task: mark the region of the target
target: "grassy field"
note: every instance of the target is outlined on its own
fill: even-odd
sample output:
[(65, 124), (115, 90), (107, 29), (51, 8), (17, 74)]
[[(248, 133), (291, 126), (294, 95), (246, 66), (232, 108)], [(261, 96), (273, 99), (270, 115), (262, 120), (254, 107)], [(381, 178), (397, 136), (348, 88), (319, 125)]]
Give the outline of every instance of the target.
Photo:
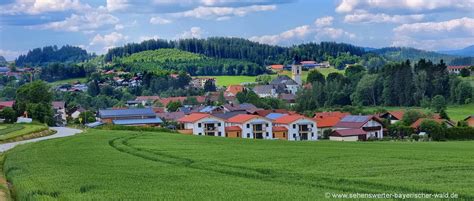
[[(474, 115), (474, 103), (470, 103), (472, 104), (464, 105), (449, 105), (446, 110), (447, 113), (450, 118), (455, 121), (460, 121), (464, 119), (468, 116), (470, 115)], [(371, 112), (377, 109), (377, 108), (381, 108), (385, 109), (389, 111), (400, 110), (415, 109), (420, 110), (425, 112), (429, 112), (429, 109), (417, 107), (389, 107), (382, 106), (378, 107), (365, 107), (364, 109), (370, 112)]]
[(474, 200), (474, 157), (469, 157), (474, 151), (473, 142), (334, 142), (330, 141), (308, 142), (266, 141), (193, 136), (164, 133), (89, 130), (87, 133), (72, 137), (39, 142), (20, 146), (7, 153), (4, 165), (4, 173), (15, 189), (16, 200), (164, 200), (324, 200), (326, 193), (442, 193), (446, 192), (455, 193), (467, 200)]
[(15, 138), (33, 133), (39, 132), (48, 129), (48, 127), (44, 125), (30, 124), (0, 124), (0, 143)]
[[(243, 83), (255, 82), (255, 80), (257, 76), (196, 76), (199, 77), (212, 77), (216, 78), (218, 87), (219, 86), (223, 86), (236, 85)], [(330, 73), (334, 72), (343, 73), (344, 71), (339, 70), (332, 68), (322, 68), (317, 70), (326, 76)], [(282, 75), (286, 75), (291, 77), (291, 71), (283, 71), (278, 74)], [(306, 79), (309, 71), (303, 71), (302, 75), (304, 82)], [(273, 73), (272, 77), (276, 77), (278, 75)]]

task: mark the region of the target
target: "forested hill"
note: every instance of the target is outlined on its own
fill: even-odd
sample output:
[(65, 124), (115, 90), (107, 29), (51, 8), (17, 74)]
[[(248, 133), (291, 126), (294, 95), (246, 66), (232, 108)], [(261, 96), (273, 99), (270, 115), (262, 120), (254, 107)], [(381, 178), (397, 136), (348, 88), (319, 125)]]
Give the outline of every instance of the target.
[(36, 48), (32, 50), (28, 51), (27, 55), (20, 55), (15, 61), (16, 66), (26, 66), (24, 65), (33, 66), (44, 66), (50, 63), (55, 62), (67, 63), (80, 62), (84, 61), (92, 57), (87, 52), (87, 51), (78, 47), (66, 45), (60, 48), (56, 46), (46, 46), (42, 48)]
[(6, 60), (3, 56), (0, 55), (0, 66), (6, 66), (8, 64)]
[(344, 53), (348, 52), (354, 55), (362, 56), (365, 52), (363, 48), (358, 47), (348, 44), (331, 42), (311, 43), (289, 47), (283, 47), (257, 43), (246, 39), (238, 38), (214, 37), (204, 39), (184, 39), (176, 41), (154, 40), (149, 40), (138, 43), (132, 43), (116, 48), (110, 49), (105, 56), (105, 61), (112, 61), (114, 57), (124, 57), (139, 52), (149, 50), (154, 50), (164, 48), (174, 48), (215, 58), (224, 58), (245, 60), (262, 65), (281, 63), (290, 63), (295, 55), (304, 60), (313, 60), (320, 61), (324, 60), (325, 55), (336, 56), (340, 53)]
[(452, 60), (458, 57), (459, 56), (454, 56), (450, 55), (442, 54), (436, 52), (420, 50), (418, 49), (406, 47), (386, 47), (388, 48), (384, 48), (372, 50), (369, 52), (372, 52), (382, 56), (383, 57), (387, 60), (392, 61), (397, 61), (397, 62), (409, 60), (412, 61), (417, 61), (421, 59), (422, 59), (430, 60), (434, 62), (438, 62), (443, 59), (446, 63), (450, 64)]

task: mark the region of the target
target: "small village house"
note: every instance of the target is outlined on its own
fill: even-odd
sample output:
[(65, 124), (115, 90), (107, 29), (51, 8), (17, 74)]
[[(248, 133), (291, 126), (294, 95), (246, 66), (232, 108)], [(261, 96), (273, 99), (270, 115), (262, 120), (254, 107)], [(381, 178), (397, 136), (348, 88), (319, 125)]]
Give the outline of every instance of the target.
[(388, 111), (388, 112), (380, 114), (379, 117), (383, 119), (386, 119), (390, 121), (390, 124), (393, 124), (399, 121), (401, 121), (405, 112), (403, 111)]
[(467, 117), (463, 120), (467, 123), (467, 125), (470, 127), (474, 127), (474, 115), (471, 115)]
[(317, 122), (317, 133), (320, 138), (322, 138), (325, 131), (328, 130), (333, 130), (335, 125), (344, 117), (351, 114), (337, 111), (333, 111), (335, 112), (321, 112), (315, 113), (315, 115), (313, 119)]
[(295, 141), (299, 141), (308, 140), (313, 141), (318, 139), (317, 132), (317, 122), (314, 120), (298, 114), (292, 115), (285, 115), (281, 117), (276, 119), (273, 121), (274, 125), (274, 137), (280, 139)]
[(371, 138), (378, 139), (383, 139), (383, 124), (379, 119), (372, 115), (364, 115), (366, 116), (358, 115), (348, 115), (343, 118), (334, 126), (334, 130), (330, 136), (330, 140), (341, 141), (360, 141), (367, 140)]
[(225, 137), (225, 120), (214, 116), (210, 114), (200, 113), (193, 113), (178, 119), (178, 122), (182, 124), (179, 132), (185, 134), (201, 135), (212, 136), (216, 136)]
[(437, 118), (420, 118), (409, 126), (412, 128), (413, 128), (416, 133), (424, 133), (425, 131), (420, 128), (421, 124), (425, 121), (433, 121), (441, 125), (443, 125), (449, 128), (456, 126), (451, 121), (443, 119)]
[(447, 69), (450, 74), (460, 74), (461, 70), (467, 68), (469, 68), (469, 66), (448, 66)]
[(155, 113), (152, 108), (136, 108), (134, 109), (115, 109), (99, 110), (99, 118), (102, 123), (119, 125), (142, 126), (160, 126), (163, 122)]
[(226, 89), (224, 93), (225, 96), (230, 97), (235, 97), (237, 94), (238, 93), (243, 91), (244, 89), (245, 88), (241, 85), (229, 85)]
[[(240, 114), (228, 119), (226, 123), (226, 127), (237, 126), (232, 128), (236, 131), (238, 126), (241, 131), (241, 138), (260, 139), (273, 139), (272, 132), (272, 120), (256, 115)], [(227, 134), (230, 135), (230, 133)]]

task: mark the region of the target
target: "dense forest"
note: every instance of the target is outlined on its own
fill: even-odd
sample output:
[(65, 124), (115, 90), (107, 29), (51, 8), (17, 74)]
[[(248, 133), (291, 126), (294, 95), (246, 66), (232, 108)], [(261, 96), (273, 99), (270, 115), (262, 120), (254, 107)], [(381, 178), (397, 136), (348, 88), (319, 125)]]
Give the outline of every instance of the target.
[(246, 61), (234, 59), (223, 59), (206, 57), (202, 55), (176, 49), (159, 49), (157, 50), (150, 50), (132, 54), (132, 55), (121, 58), (116, 58), (114, 61), (118, 67), (123, 67), (128, 71), (134, 72), (151, 71), (163, 70), (180, 71), (186, 72), (193, 76), (202, 75), (259, 75), (265, 73), (266, 71), (265, 67)]
[(375, 53), (385, 58), (386, 60), (400, 62), (408, 60), (413, 61), (417, 61), (421, 59), (424, 59), (434, 61), (438, 61), (443, 60), (447, 63), (450, 64), (452, 60), (458, 57), (459, 56), (448, 55), (430, 51), (426, 51), (413, 48), (405, 47), (385, 47), (387, 48), (376, 49), (369, 51)]
[(42, 48), (36, 48), (32, 50), (28, 51), (27, 55), (20, 55), (15, 61), (16, 66), (44, 66), (50, 63), (55, 62), (70, 63), (81, 62), (86, 60), (92, 57), (92, 55), (89, 55), (86, 50), (76, 47), (67, 45), (60, 48), (56, 46), (46, 46)]
[(325, 60), (327, 56), (337, 57), (341, 53), (348, 53), (359, 56), (363, 55), (365, 52), (362, 48), (347, 44), (330, 42), (311, 43), (289, 47), (285, 47), (275, 46), (257, 43), (246, 39), (238, 38), (213, 37), (205, 39), (184, 39), (176, 41), (154, 40), (149, 40), (138, 43), (133, 43), (125, 45), (121, 47), (110, 49), (105, 56), (105, 61), (111, 61), (116, 57), (124, 57), (139, 52), (149, 50), (154, 50), (164, 48), (174, 48), (215, 58), (226, 58), (244, 60), (255, 63), (262, 66), (271, 64), (290, 63), (295, 56), (299, 56), (302, 60), (312, 60), (321, 61)]

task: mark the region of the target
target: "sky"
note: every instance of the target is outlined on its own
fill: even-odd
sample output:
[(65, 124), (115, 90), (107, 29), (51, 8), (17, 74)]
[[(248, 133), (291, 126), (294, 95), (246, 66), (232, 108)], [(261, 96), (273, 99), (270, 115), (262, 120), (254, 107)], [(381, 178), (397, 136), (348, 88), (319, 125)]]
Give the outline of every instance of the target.
[(332, 41), (349, 43), (360, 46), (377, 48), (391, 46), (404, 46), (427, 50), (445, 50), (460, 49), (474, 44), (474, 0), (0, 0), (0, 55), (11, 60), (33, 48), (49, 45), (63, 46), (67, 44), (82, 47), (88, 51), (103, 54), (110, 48), (133, 42), (156, 38), (171, 40), (183, 38), (203, 38), (215, 36), (242, 37), (256, 42), (286, 46), (308, 42)]

